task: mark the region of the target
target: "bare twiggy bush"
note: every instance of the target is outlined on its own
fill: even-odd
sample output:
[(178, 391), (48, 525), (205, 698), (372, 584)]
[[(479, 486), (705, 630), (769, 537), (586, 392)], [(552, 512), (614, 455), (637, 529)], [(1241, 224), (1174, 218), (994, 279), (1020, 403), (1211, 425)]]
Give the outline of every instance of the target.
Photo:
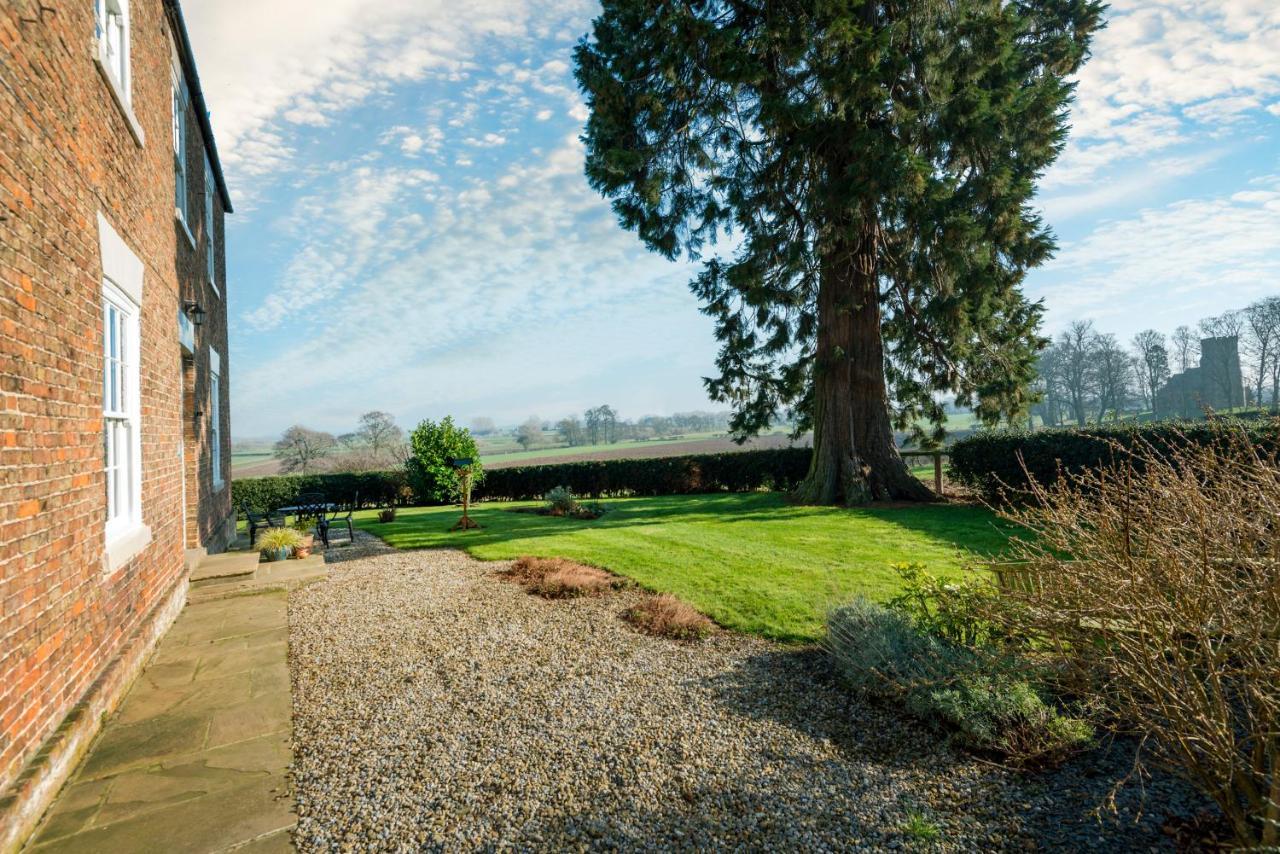
[(623, 618), (647, 633), (682, 640), (697, 640), (707, 636), (715, 629), (711, 620), (683, 601), (668, 594), (647, 596), (643, 601), (623, 614)]
[(1104, 708), (1142, 740), (1138, 763), (1148, 759), (1179, 772), (1216, 802), (1231, 825), (1238, 846), (1268, 848), (1280, 844), (1280, 469), (1275, 454), (1258, 449), (1242, 430), (1203, 447), (1184, 442), (1116, 450), (1116, 463), (1069, 476), (1048, 487), (1032, 484), (1032, 502), (1005, 515), (1032, 533), (1014, 543), (1015, 556), (1026, 562), (1026, 581), (1007, 591), (992, 617), (1038, 640), (1059, 661), (1072, 689)]
[(548, 598), (567, 598), (604, 593), (621, 585), (623, 580), (599, 568), (579, 564), (562, 558), (543, 558), (526, 556), (518, 559), (503, 574), (524, 586), (527, 591)]

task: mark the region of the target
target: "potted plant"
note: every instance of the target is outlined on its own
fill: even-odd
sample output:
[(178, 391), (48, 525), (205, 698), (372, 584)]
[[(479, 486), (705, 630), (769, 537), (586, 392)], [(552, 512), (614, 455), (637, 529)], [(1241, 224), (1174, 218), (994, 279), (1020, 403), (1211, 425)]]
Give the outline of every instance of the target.
[(314, 546), (314, 535), (313, 531), (314, 527), (312, 521), (308, 519), (299, 519), (294, 522), (293, 527), (298, 533), (301, 539), (298, 545), (294, 547), (293, 557), (300, 559), (309, 556)]
[(272, 561), (287, 560), (293, 551), (302, 542), (302, 537), (294, 528), (281, 527), (267, 529), (258, 538), (259, 551), (265, 561)]

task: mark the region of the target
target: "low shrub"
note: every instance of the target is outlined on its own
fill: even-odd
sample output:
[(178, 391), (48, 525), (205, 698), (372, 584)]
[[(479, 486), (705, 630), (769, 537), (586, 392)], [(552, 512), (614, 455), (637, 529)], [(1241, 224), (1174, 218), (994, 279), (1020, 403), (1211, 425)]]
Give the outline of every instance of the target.
[(579, 508), (579, 503), (575, 496), (567, 487), (558, 486), (547, 492), (544, 498), (548, 510), (558, 515), (570, 515)]
[(1220, 807), (1241, 850), (1280, 850), (1280, 570), (1280, 460), (1275, 449), (1256, 442), (1253, 430), (1239, 424), (1218, 435), (1219, 441), (1142, 448), (1116, 464), (1066, 475), (1049, 485), (1032, 484), (1032, 500), (1005, 515), (1030, 533), (1012, 543), (1012, 556), (1022, 561), (1032, 582), (1005, 592), (992, 617), (1006, 621), (1008, 631), (1039, 639), (1039, 653), (1059, 665), (1072, 689), (1109, 714), (1122, 730), (1139, 736), (1143, 757), (1182, 774)]
[(1241, 431), (1254, 443), (1267, 450), (1280, 449), (1280, 419), (1241, 421), (1226, 418), (1200, 422), (1171, 421), (1039, 430), (983, 430), (956, 441), (948, 448), (950, 477), (991, 501), (1027, 498), (1033, 481), (1043, 486), (1054, 485), (1060, 478), (1114, 464), (1124, 458), (1143, 460), (1143, 448), (1155, 448), (1167, 453), (1179, 448), (1209, 446)]
[(393, 522), (396, 518), (396, 509), (394, 507), (382, 509), (378, 513), (378, 521), (381, 523), (388, 523)]
[(902, 705), (911, 715), (928, 724), (943, 726), (960, 746), (979, 752), (999, 755), (1014, 764), (1033, 764), (1057, 759), (1091, 741), (1093, 733), (1087, 722), (1065, 716), (1044, 700), (1033, 685), (996, 660), (942, 640), (917, 628), (906, 615), (860, 599), (829, 614), (825, 645), (840, 672), (853, 689), (866, 696)]
[(1006, 648), (1022, 645), (1021, 639), (1009, 635), (1003, 628), (1003, 623), (990, 618), (993, 600), (1001, 594), (993, 582), (983, 578), (969, 578), (957, 581), (930, 575), (921, 564), (910, 563), (893, 566), (902, 580), (901, 592), (887, 603), (889, 608), (907, 616), (916, 628), (955, 645), (971, 649)]
[(714, 622), (686, 603), (670, 594), (648, 595), (641, 603), (623, 612), (623, 618), (647, 633), (679, 640), (699, 640), (711, 634), (714, 629)]
[(522, 584), (528, 592), (548, 598), (572, 598), (585, 595), (599, 595), (622, 585), (623, 580), (601, 569), (576, 563), (563, 558), (544, 558), (525, 556), (517, 559), (504, 574), (512, 580)]
[(286, 548), (291, 550), (297, 548), (303, 541), (303, 534), (291, 527), (276, 527), (266, 529), (257, 536), (256, 543), (259, 552), (272, 552)]

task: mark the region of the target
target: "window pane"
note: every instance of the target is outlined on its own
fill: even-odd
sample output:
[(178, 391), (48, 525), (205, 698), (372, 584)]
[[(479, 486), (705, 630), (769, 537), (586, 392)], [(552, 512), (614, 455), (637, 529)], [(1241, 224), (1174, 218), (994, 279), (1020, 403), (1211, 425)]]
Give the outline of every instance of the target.
[(131, 470), (129, 434), (128, 423), (124, 421), (117, 421), (115, 431), (115, 455), (117, 462), (117, 468), (115, 480), (117, 486), (116, 497), (116, 504), (118, 515), (123, 518), (128, 515), (130, 508), (130, 479), (129, 474)]
[(105, 420), (104, 427), (105, 479), (107, 499), (107, 520), (110, 521), (116, 517), (114, 461), (115, 457), (113, 450), (114, 444), (112, 440), (113, 421)]
[(119, 322), (119, 357), (117, 370), (119, 377), (119, 396), (118, 403), (119, 411), (124, 411), (130, 406), (131, 391), (128, 387), (127, 379), (129, 375), (127, 370), (128, 364), (127, 356), (129, 343), (127, 337), (128, 328), (122, 315)]

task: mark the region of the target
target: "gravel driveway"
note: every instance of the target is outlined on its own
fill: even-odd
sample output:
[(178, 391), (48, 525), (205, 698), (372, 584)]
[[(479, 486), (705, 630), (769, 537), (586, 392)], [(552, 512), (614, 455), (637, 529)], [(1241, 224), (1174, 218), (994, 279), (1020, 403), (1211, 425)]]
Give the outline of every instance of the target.
[[(933, 734), (885, 710), (853, 701), (833, 680), (821, 654), (723, 632), (696, 646), (640, 635), (617, 617), (637, 593), (568, 601), (544, 601), (493, 575), (502, 564), (481, 563), (454, 551), (392, 552), (361, 539), (324, 582), (293, 593), (289, 608), (299, 849), (548, 848), (819, 850), (881, 849), (1022, 850), (1033, 848), (1143, 850), (1168, 846), (1159, 826), (1170, 806), (1184, 812), (1192, 799), (1168, 780), (1147, 784), (1146, 813), (1134, 824), (1140, 792), (1125, 790), (1120, 818), (1099, 822), (1092, 811), (1129, 757), (1095, 754), (1048, 775), (1022, 777), (952, 752)], [(911, 814), (923, 816), (941, 832), (931, 843), (903, 830)]]

